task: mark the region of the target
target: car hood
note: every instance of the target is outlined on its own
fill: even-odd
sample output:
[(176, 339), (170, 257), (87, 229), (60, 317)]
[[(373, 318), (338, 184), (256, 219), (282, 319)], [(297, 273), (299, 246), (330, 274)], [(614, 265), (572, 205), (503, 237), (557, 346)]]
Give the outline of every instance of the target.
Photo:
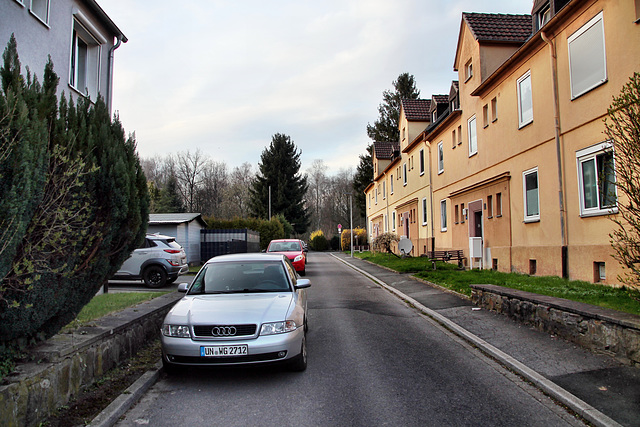
[(177, 303), (166, 316), (164, 323), (197, 325), (206, 324), (260, 324), (266, 322), (281, 321), (286, 320), (292, 310), (294, 294), (289, 292), (282, 293), (211, 295), (200, 295), (186, 296)]

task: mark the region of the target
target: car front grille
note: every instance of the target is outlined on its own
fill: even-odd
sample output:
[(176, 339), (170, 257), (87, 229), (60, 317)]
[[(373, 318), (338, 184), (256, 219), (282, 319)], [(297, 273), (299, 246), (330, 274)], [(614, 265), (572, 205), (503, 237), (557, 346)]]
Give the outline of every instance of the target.
[(244, 324), (242, 325), (194, 325), (193, 328), (195, 336), (198, 337), (208, 338), (210, 337), (221, 338), (238, 337), (251, 336), (255, 335), (258, 326), (254, 324)]

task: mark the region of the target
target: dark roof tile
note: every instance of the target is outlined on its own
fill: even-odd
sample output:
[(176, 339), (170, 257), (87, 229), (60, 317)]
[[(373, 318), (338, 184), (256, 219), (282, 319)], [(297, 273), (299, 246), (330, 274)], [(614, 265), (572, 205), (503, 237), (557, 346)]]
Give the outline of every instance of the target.
[(374, 141), (374, 147), (375, 157), (378, 159), (392, 159), (395, 151), (399, 151), (400, 149), (399, 143), (390, 142), (386, 142)]
[(469, 27), (475, 38), (479, 41), (515, 42), (524, 43), (532, 34), (532, 20), (531, 15), (486, 14), (482, 13), (463, 13), (463, 19)]
[(429, 113), (431, 104), (431, 100), (421, 99), (401, 99), (403, 110), (408, 121), (430, 121), (430, 115)]

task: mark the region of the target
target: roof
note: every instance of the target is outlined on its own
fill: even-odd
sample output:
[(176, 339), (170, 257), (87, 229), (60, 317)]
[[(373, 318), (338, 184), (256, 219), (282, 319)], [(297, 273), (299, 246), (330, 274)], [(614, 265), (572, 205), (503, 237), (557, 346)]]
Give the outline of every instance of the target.
[(158, 214), (149, 214), (149, 225), (172, 224), (176, 224), (187, 223), (197, 219), (202, 225), (205, 225), (200, 213), (162, 213)]
[(96, 0), (84, 0), (85, 4), (92, 9), (92, 11), (98, 15), (112, 32), (125, 43), (128, 42), (128, 39), (101, 7)]
[(440, 95), (432, 95), (432, 99), (435, 104), (448, 104), (449, 100), (449, 95), (444, 95), (438, 94)]
[(468, 13), (464, 12), (462, 16), (476, 40), (481, 41), (508, 42), (512, 42), (523, 43), (532, 36), (532, 15), (487, 14), (483, 13)]
[(399, 151), (400, 149), (399, 144), (392, 142), (383, 142), (376, 141), (374, 144), (375, 157), (378, 159), (392, 159), (395, 151)]
[(431, 100), (425, 99), (402, 99), (401, 101), (402, 107), (404, 111), (405, 116), (408, 121), (430, 121), (430, 115), (429, 113), (431, 105)]

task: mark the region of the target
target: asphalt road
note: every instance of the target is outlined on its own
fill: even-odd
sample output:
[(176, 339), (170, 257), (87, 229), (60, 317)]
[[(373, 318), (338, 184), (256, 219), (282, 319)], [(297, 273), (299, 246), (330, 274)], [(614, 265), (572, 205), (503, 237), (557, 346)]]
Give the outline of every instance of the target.
[(309, 327), (308, 339), (309, 365), (304, 373), (292, 373), (281, 367), (191, 369), (177, 376), (163, 376), (117, 425), (126, 426), (152, 425), (157, 426), (193, 425), (238, 426), (380, 426), (447, 426), (580, 425), (575, 419), (536, 389), (353, 270), (327, 255), (314, 253), (306, 275), (313, 282), (309, 292)]

